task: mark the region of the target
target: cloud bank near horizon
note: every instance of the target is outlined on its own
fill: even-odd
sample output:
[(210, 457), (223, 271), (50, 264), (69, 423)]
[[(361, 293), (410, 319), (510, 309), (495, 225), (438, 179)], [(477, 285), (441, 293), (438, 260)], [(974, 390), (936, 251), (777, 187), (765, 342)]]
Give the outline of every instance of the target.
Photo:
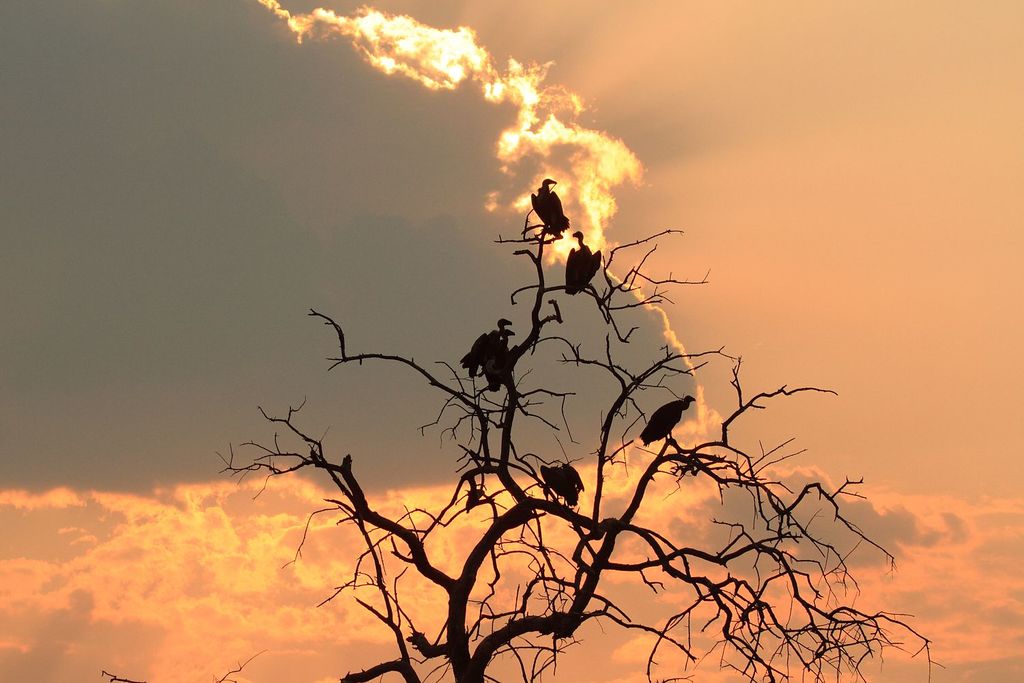
[[(331, 492), (295, 477), (273, 481), (267, 491), (253, 500), (260, 483), (206, 482), (135, 495), (63, 488), (46, 492), (0, 491), (0, 518), (11, 540), (0, 559), (0, 669), (8, 674), (49, 672), (49, 681), (73, 680), (82, 670), (105, 668), (170, 683), (223, 674), (239, 660), (266, 649), (246, 673), (257, 681), (292, 671), (292, 681), (315, 681), (339, 675), (375, 648), (386, 648), (390, 637), (347, 596), (315, 607), (351, 576), (352, 551), (360, 541), (330, 514), (314, 517), (300, 557), (295, 555), (310, 512), (321, 507)], [(856, 519), (897, 555), (898, 570), (888, 573), (880, 557), (865, 552), (856, 568), (861, 592), (857, 605), (889, 605), (915, 613), (914, 626), (934, 639), (933, 658), (959, 671), (996, 665), (1024, 638), (1024, 582), (1016, 568), (1024, 555), (1019, 530), (1024, 527), (1024, 502), (1000, 499), (972, 502), (944, 497), (904, 497), (875, 492), (850, 507)], [(647, 513), (667, 517), (666, 528), (685, 531), (694, 543), (708, 542), (716, 531), (708, 520), (724, 511), (714, 490), (694, 486), (674, 495), (653, 496)], [(443, 485), (378, 492), (372, 503), (384, 511), (398, 511), (414, 503), (430, 505), (450, 494)], [(601, 663), (609, 681), (629, 671), (644, 645), (622, 644)], [(408, 603), (411, 615), (426, 624), (438, 610), (440, 597), (426, 588)], [(468, 534), (453, 533), (434, 549), (446, 562), (458, 563), (468, 550)], [(643, 608), (653, 615), (673, 601), (669, 592)], [(822, 473), (805, 469), (788, 473), (793, 481)], [(566, 666), (590, 666), (572, 658), (585, 649), (568, 652)], [(964, 611), (964, 600), (976, 606)]]

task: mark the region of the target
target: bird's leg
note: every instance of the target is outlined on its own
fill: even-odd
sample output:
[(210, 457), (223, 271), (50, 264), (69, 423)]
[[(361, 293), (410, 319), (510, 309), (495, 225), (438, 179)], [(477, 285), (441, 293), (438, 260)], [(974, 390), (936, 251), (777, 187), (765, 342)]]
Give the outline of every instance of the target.
[(692, 461), (691, 470), (693, 475), (695, 476), (699, 475), (700, 471), (700, 467), (701, 463), (696, 453), (691, 453), (690, 457)]
[(546, 224), (537, 224), (531, 225), (527, 224), (522, 231), (522, 235), (525, 237), (530, 230), (534, 230), (540, 228), (546, 228)]
[(679, 468), (680, 476), (683, 477), (692, 474), (695, 476), (699, 474), (700, 468), (700, 462), (695, 453), (692, 452), (686, 455), (688, 461), (686, 465)]
[[(701, 463), (696, 453), (692, 451), (685, 455), (689, 463), (685, 466), (676, 471), (681, 471), (681, 476), (685, 476), (691, 473), (696, 476), (699, 472)], [(679, 451), (686, 451), (675, 439), (670, 433), (666, 438), (666, 442), (670, 444)]]

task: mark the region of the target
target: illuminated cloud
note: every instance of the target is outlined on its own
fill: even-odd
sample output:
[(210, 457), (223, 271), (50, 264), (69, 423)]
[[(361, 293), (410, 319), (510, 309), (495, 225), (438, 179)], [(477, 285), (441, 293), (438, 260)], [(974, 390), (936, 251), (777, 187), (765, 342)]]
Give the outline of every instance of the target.
[(77, 493), (66, 487), (59, 487), (40, 494), (18, 489), (0, 491), (0, 507), (7, 506), (22, 510), (55, 509), (70, 507), (80, 507), (86, 503)]
[[(41, 495), (50, 504), (24, 508), (20, 495), (0, 491), (0, 516), (12, 539), (0, 560), (0, 644), (0, 671), (9, 674), (39, 665), (37, 659), (57, 658), (52, 675), (31, 680), (75, 680), (74, 673), (103, 668), (166, 682), (208, 680), (261, 649), (270, 648), (265, 667), (292, 656), (305, 659), (310, 653), (333, 651), (342, 643), (369, 645), (384, 643), (384, 635), (349, 601), (340, 601), (316, 610), (315, 606), (351, 574), (351, 549), (358, 539), (345, 528), (336, 531), (333, 518), (314, 519), (306, 560), (291, 564), (309, 512), (322, 506), (323, 492), (295, 478), (286, 488), (268, 490), (258, 501), (251, 500), (258, 487), (224, 482), (183, 486), (146, 496), (98, 492), (76, 492), (82, 506), (66, 507), (66, 495)], [(20, 529), (26, 527), (46, 545), (61, 548), (65, 556), (49, 560)], [(334, 675), (340, 663), (336, 660), (318, 675)], [(85, 533), (96, 537), (92, 543), (75, 543)], [(53, 631), (59, 627), (65, 633), (55, 641)]]
[[(228, 671), (238, 660), (267, 649), (248, 669), (249, 680), (335, 681), (342, 669), (365, 662), (369, 652), (387, 652), (389, 637), (347, 597), (315, 607), (350, 577), (360, 538), (330, 513), (313, 518), (301, 558), (292, 564), (309, 512), (322, 507), (331, 493), (299, 478), (277, 480), (255, 501), (259, 486), (217, 482), (184, 485), (146, 495), (66, 490), (59, 495), (39, 494), (35, 507), (25, 507), (21, 493), (0, 490), (0, 520), (11, 540), (0, 557), (0, 670), (6, 680), (19, 680), (15, 674), (49, 666), (41, 680), (70, 681), (83, 670), (106, 668), (165, 683), (208, 679)], [(960, 672), (998, 670), (1010, 650), (1024, 640), (1024, 584), (1018, 568), (1024, 557), (1024, 502), (1013, 500), (968, 501), (945, 497), (906, 497), (868, 491), (870, 503), (859, 500), (853, 514), (867, 527), (877, 524), (898, 561), (897, 572), (889, 572), (880, 558), (867, 555), (857, 568), (860, 607), (885, 605), (914, 613), (913, 624), (934, 640), (933, 657)], [(729, 514), (713, 488), (691, 481), (678, 489), (667, 479), (652, 490), (640, 516), (655, 520), (689, 545), (708, 544), (716, 532), (709, 519)], [(644, 641), (616, 640), (604, 659), (583, 647), (568, 651), (566, 666), (594, 667), (589, 680), (629, 680), (644, 655)], [(616, 577), (606, 589), (627, 598), (637, 617), (654, 618), (669, 613), (678, 600), (671, 591), (654, 596), (628, 578)], [(433, 507), (450, 495), (446, 485), (377, 492), (371, 502), (391, 516), (415, 506)], [(443, 596), (431, 586), (402, 581), (409, 613), (424, 630), (441, 628)], [(466, 532), (481, 521), (468, 520), (439, 537), (430, 549), (442, 567), (459, 565), (476, 534)], [(606, 490), (612, 508), (623, 501), (629, 486), (625, 468), (616, 468)], [(572, 544), (571, 533), (552, 524), (546, 540), (553, 545)], [(786, 476), (793, 484), (821, 472), (793, 470)], [(699, 670), (717, 677), (713, 656)], [(909, 680), (922, 680), (920, 666), (908, 670)], [(69, 492), (82, 505), (66, 506)], [(639, 459), (628, 468), (634, 473), (642, 469)], [(95, 537), (88, 543), (72, 542), (83, 536)], [(498, 600), (514, 600), (510, 590)]]
[[(371, 65), (387, 74), (401, 74), (433, 90), (453, 90), (468, 80), (477, 84), (483, 97), (491, 103), (511, 103), (517, 110), (515, 123), (501, 132), (495, 150), (503, 171), (510, 174), (528, 165), (527, 175), (535, 187), (546, 176), (559, 180), (560, 195), (575, 228), (582, 229), (589, 246), (595, 250), (607, 247), (606, 231), (617, 209), (613, 190), (626, 182), (639, 183), (644, 169), (638, 157), (620, 140), (605, 132), (580, 126), (576, 118), (585, 110), (581, 97), (562, 87), (544, 85), (549, 65), (525, 64), (510, 58), (503, 70), (497, 66), (492, 55), (479, 44), (472, 28), (438, 29), (423, 24), (408, 16), (387, 14), (365, 6), (349, 16), (341, 16), (328, 9), (318, 8), (307, 14), (292, 13), (275, 0), (257, 0), (285, 22), (300, 42), (308, 38), (346, 37)], [(683, 355), (686, 349), (673, 330), (665, 310), (654, 304), (644, 307), (658, 318), (666, 344)], [(703, 389), (698, 387), (696, 394), (701, 422), (720, 421), (717, 413), (705, 403)], [(552, 257), (565, 259), (575, 243), (571, 238), (557, 241), (548, 253)], [(512, 199), (511, 207), (524, 213), (531, 208), (529, 192)], [(492, 211), (502, 204), (499, 191), (485, 197), (484, 207)], [(636, 289), (633, 294), (640, 299), (643, 293)]]
[[(589, 244), (599, 249), (606, 245), (605, 231), (617, 209), (613, 189), (626, 182), (639, 183), (643, 170), (639, 159), (622, 141), (602, 131), (582, 127), (576, 119), (585, 110), (581, 97), (561, 87), (544, 85), (549, 65), (525, 64), (511, 58), (500, 68), (490, 53), (477, 43), (476, 33), (470, 28), (438, 29), (424, 25), (411, 17), (390, 15), (365, 6), (349, 16), (340, 16), (330, 9), (316, 9), (307, 14), (293, 14), (275, 0), (257, 0), (287, 23), (300, 42), (308, 38), (346, 37), (371, 65), (388, 74), (400, 74), (434, 90), (453, 90), (467, 80), (477, 84), (484, 99), (494, 104), (509, 103), (516, 108), (516, 122), (501, 132), (494, 150), (503, 170), (509, 174), (522, 170), (525, 161), (533, 162), (528, 180), (537, 186), (545, 176), (558, 179), (568, 214), (585, 234)], [(524, 212), (529, 209), (529, 194), (523, 194), (510, 201), (511, 206)], [(563, 258), (573, 245), (564, 239), (554, 247)], [(499, 206), (499, 193), (491, 193), (484, 204), (490, 209)]]

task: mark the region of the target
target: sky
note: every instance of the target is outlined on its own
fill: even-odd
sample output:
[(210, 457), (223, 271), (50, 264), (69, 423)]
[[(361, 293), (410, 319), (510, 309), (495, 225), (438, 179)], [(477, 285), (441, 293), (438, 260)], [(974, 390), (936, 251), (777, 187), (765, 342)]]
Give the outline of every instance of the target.
[[(0, 302), (0, 517), (7, 533), (0, 547), (0, 679), (77, 682), (104, 669), (159, 682), (209, 680), (265, 649), (245, 670), (246, 681), (329, 680), (387, 644), (350, 604), (315, 608), (344, 571), (345, 537), (326, 520), (302, 561), (288, 567), (306, 516), (327, 494), (314, 479), (281, 483), (262, 496), (222, 475), (218, 451), (272, 433), (256, 409), (282, 410), (306, 400), (303, 420), (356, 458), (381, 502), (442, 495), (454, 464), (436, 435), (418, 431), (437, 414), (436, 398), (402, 374), (378, 368), (327, 374), (334, 337), (305, 314), (312, 306), (343, 321), (351, 345), (452, 361), (499, 316), (526, 318), (506, 302), (526, 268), (492, 240), (520, 229), (523, 212), (509, 206), (547, 172), (562, 172), (563, 197), (591, 234), (619, 244), (671, 226), (686, 234), (659, 247), (656, 266), (709, 284), (680, 290), (666, 310), (672, 331), (689, 351), (721, 347), (743, 358), (744, 383), (753, 389), (816, 384), (839, 395), (794, 398), (757, 417), (755, 434), (769, 441), (797, 436), (803, 468), (835, 481), (863, 477), (868, 500), (857, 514), (898, 556), (895, 574), (874, 560), (864, 564), (863, 597), (915, 615), (914, 625), (934, 639), (932, 681), (1017, 681), (1024, 673), (1024, 502), (1023, 425), (1016, 391), (1024, 379), (1020, 309), (1024, 162), (1024, 9), (1019, 3), (897, 2), (546, 3), (380, 2), (373, 7), (440, 28), (470, 27), (497, 64), (547, 65), (545, 82), (576, 94), (575, 126), (602, 135), (590, 159), (638, 163), (632, 171), (604, 170), (617, 211), (586, 219), (572, 190), (585, 187), (562, 155), (502, 154), (502, 133), (517, 124), (520, 101), (488, 101), (472, 78), (448, 91), (373, 67), (347, 37), (297, 39), (285, 22), (255, 0), (9, 0), (0, 6), (0, 283), (7, 295)], [(635, 680), (637, 647), (590, 633), (566, 671), (587, 675), (588, 652), (610, 652), (601, 669), (607, 680)], [(729, 410), (728, 365), (700, 377), (707, 407)], [(929, 680), (926, 665), (895, 658), (871, 680)], [(664, 344), (654, 315), (634, 347), (642, 356)], [(575, 300), (567, 310), (584, 330), (599, 330), (593, 311)], [(696, 492), (687, 509), (692, 517), (713, 503)], [(335, 1), (323, 5), (347, 17), (360, 5)], [(318, 5), (296, 0), (283, 7), (300, 14)]]

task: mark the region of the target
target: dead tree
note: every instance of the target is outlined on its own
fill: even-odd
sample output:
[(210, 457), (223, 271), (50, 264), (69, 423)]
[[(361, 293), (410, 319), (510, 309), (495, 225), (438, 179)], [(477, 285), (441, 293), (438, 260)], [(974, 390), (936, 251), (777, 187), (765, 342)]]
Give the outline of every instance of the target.
[[(846, 677), (860, 680), (863, 664), (889, 647), (928, 653), (928, 641), (896, 613), (860, 610), (848, 597), (856, 588), (847, 563), (852, 546), (869, 547), (892, 563), (894, 557), (868, 538), (843, 510), (844, 499), (859, 498), (854, 480), (833, 488), (815, 481), (792, 488), (773, 476), (773, 467), (796, 455), (788, 442), (756, 452), (733, 437), (733, 428), (746, 416), (783, 397), (826, 390), (813, 387), (780, 388), (749, 394), (740, 385), (740, 362), (717, 350), (686, 354), (668, 346), (644, 367), (632, 368), (618, 358), (638, 326), (622, 322), (627, 312), (667, 303), (666, 287), (705, 282), (647, 275), (647, 263), (659, 240), (679, 233), (671, 230), (609, 250), (598, 278), (581, 292), (592, 298), (607, 330), (597, 354), (573, 338), (560, 308), (561, 266), (548, 263), (545, 255), (557, 238), (528, 223), (521, 238), (497, 240), (530, 263), (530, 283), (512, 292), (511, 304), (526, 298), (529, 321), (505, 354), (499, 392), (489, 391), (445, 361), (442, 374), (397, 352), (348, 350), (343, 328), (325, 312), (309, 311), (337, 334), (338, 351), (329, 369), (377, 363), (399, 365), (437, 391), (442, 405), (435, 426), (452, 439), (454, 480), (450, 500), (438, 509), (412, 509), (391, 518), (380, 511), (358, 477), (358, 454), (335, 455), (298, 420), (298, 408), (263, 416), (282, 431), (269, 443), (248, 443), (259, 451), (242, 463), (232, 451), (224, 470), (241, 477), (254, 472), (273, 477), (317, 469), (336, 492), (328, 509), (357, 531), (365, 543), (350, 577), (327, 601), (347, 593), (394, 636), (394, 658), (342, 675), (342, 683), (369, 682), (390, 673), (407, 681), (448, 680), (467, 683), (495, 680), (492, 666), (507, 666), (522, 681), (536, 681), (552, 671), (583, 625), (593, 622), (649, 636), (646, 678), (678, 680), (708, 652), (745, 681), (783, 681), (796, 674), (816, 681)], [(597, 372), (611, 382), (591, 434), (576, 429), (574, 442), (594, 450), (579, 461), (586, 493), (577, 510), (546, 489), (539, 468), (556, 462), (526, 451), (518, 438), (526, 420), (552, 431), (571, 431), (564, 410), (573, 393), (544, 384), (541, 372), (530, 372), (544, 352), (574, 372)], [(686, 446), (670, 436), (646, 449), (635, 440), (646, 419), (640, 398), (669, 393), (677, 382), (696, 376), (711, 360), (731, 364), (736, 405), (709, 434)], [(666, 482), (679, 487), (702, 481), (716, 487), (723, 501), (739, 501), (743, 514), (711, 522), (722, 531), (716, 541), (697, 548), (643, 513), (653, 490)], [(624, 576), (655, 592), (670, 590), (681, 596), (675, 613), (654, 621), (635, 616), (635, 605), (622, 603), (613, 585)], [(448, 610), (431, 625), (413, 623), (402, 588), (413, 575), (443, 598)], [(470, 518), (475, 535), (458, 566), (440, 566), (432, 553), (433, 541)], [(613, 500), (608, 494), (609, 478), (628, 472), (628, 489)], [(675, 651), (679, 667), (660, 671), (657, 662), (667, 649)], [(618, 275), (612, 269), (632, 252), (633, 264)], [(452, 340), (452, 359), (462, 354), (464, 340)]]

